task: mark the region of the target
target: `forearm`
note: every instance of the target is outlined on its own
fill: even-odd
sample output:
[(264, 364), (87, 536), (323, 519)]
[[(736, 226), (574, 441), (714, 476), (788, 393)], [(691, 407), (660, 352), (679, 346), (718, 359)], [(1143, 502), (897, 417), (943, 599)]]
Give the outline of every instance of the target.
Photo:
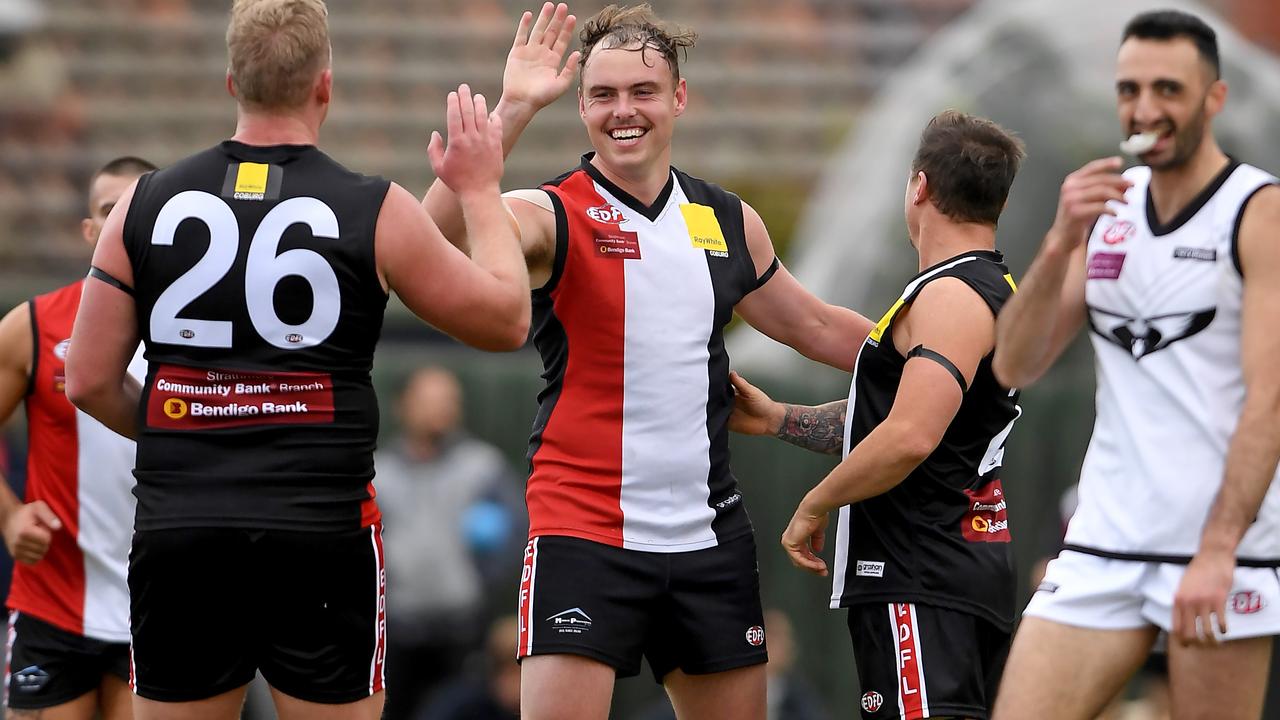
[[(470, 254), (468, 235), (468, 227), (464, 221), (464, 214), (457, 194), (442, 181), (437, 178), (429, 188), (421, 203), (447, 239), (465, 253)], [(536, 112), (526, 106), (501, 99), (493, 112), (502, 118), (503, 128), (502, 142), (504, 158), (511, 152), (520, 136)]]
[(784, 404), (784, 415), (780, 426), (775, 434), (778, 439), (808, 450), (825, 454), (839, 454), (843, 449), (843, 442), (847, 400), (841, 400), (818, 406), (807, 406)]
[(902, 482), (925, 458), (930, 451), (921, 446), (918, 435), (887, 421), (879, 426), (851, 451), (841, 463), (807, 494), (800, 505), (804, 511), (817, 515), (888, 492)]
[(76, 406), (108, 428), (120, 435), (135, 441), (138, 433), (137, 422), (137, 413), (140, 401), (141, 388), (137, 380), (127, 375), (119, 385), (109, 385), (68, 394)]
[(1046, 371), (1053, 359), (1050, 350), (1053, 343), (1058, 309), (1069, 267), (1070, 251), (1046, 240), (1045, 247), (1037, 256), (1018, 289), (1002, 309), (997, 320), (996, 350), (993, 367), (998, 379), (1007, 387), (1022, 387), (1031, 383)]
[(500, 283), (502, 287), (493, 299), (498, 305), (492, 311), (517, 316), (523, 309), (525, 324), (528, 320), (530, 287), (526, 265), (519, 241), (509, 220), (509, 215), (495, 187), (486, 192), (474, 192), (460, 197), (460, 204), (469, 232), (472, 260)]
[(828, 305), (820, 326), (797, 340), (797, 350), (810, 359), (846, 372), (852, 372), (858, 353), (874, 323), (850, 309), (832, 305)]
[(1247, 400), (1228, 451), (1223, 484), (1211, 508), (1201, 539), (1200, 552), (1235, 554), (1238, 545), (1245, 533), (1255, 520), (1275, 474), (1280, 454), (1280, 431), (1276, 430), (1275, 421), (1280, 414), (1280, 397), (1260, 401), (1255, 397)]

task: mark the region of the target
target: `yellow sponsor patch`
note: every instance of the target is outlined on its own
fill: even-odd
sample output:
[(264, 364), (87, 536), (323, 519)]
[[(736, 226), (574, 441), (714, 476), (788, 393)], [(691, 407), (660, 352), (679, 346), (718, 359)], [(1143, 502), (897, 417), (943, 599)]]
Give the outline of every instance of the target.
[(1014, 292), (1017, 292), (1017, 287), (1015, 282), (1011, 274), (1005, 274), (1003, 277), (1008, 284)]
[(241, 162), (238, 168), (234, 189), (234, 193), (244, 193), (260, 195), (266, 193), (269, 165), (259, 163)]
[(876, 326), (869, 334), (869, 339), (878, 344), (881, 340), (883, 334), (904, 304), (903, 300), (900, 297), (895, 303), (882, 317)]
[(708, 206), (691, 203), (680, 204), (680, 209), (685, 220), (693, 247), (728, 254), (728, 247), (713, 209)]

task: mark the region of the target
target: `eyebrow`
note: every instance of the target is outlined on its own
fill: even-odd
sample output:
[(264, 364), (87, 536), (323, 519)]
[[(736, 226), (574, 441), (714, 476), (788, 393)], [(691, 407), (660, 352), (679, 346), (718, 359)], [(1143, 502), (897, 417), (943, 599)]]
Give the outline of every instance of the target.
[[(628, 89), (632, 90), (643, 89), (655, 89), (659, 87), (658, 83), (654, 81), (643, 81), (630, 85)], [(588, 93), (592, 93), (603, 90), (616, 90), (615, 86), (604, 84), (597, 84), (588, 87)]]

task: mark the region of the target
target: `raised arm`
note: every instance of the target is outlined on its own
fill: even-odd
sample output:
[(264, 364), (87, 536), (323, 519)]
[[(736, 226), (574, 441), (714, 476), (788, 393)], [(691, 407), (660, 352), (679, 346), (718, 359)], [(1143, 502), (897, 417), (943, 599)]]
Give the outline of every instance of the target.
[[(0, 527), (6, 547), (14, 561), (32, 565), (42, 559), (49, 547), (53, 533), (61, 529), (62, 523), (43, 500), (24, 504), (17, 496), (4, 476), (0, 473)], [(30, 381), (34, 341), (29, 304), (23, 303), (12, 310), (0, 322), (0, 426), (9, 419), (25, 395)]]
[(1280, 243), (1276, 242), (1280, 219), (1280, 187), (1274, 186), (1261, 190), (1246, 207), (1239, 234), (1239, 251), (1244, 282), (1241, 338), (1242, 367), (1245, 385), (1245, 402), (1228, 449), (1223, 483), (1210, 509), (1198, 551), (1184, 575), (1175, 595), (1171, 635), (1183, 643), (1216, 644), (1213, 626), (1225, 633), (1227, 629), (1226, 598), (1232, 587), (1237, 548), (1246, 531), (1253, 524), (1274, 477), (1280, 457), (1280, 362), (1280, 334), (1277, 330), (1277, 320), (1280, 316)]
[[(567, 5), (546, 2), (536, 20), (529, 11), (522, 15), (504, 71), (502, 96), (494, 110), (502, 125), (502, 146), (504, 157), (512, 150), (521, 134), (538, 111), (558, 98), (569, 88), (577, 67), (579, 53), (575, 51), (565, 60), (565, 52), (572, 40), (577, 18), (568, 13)], [(465, 252), (469, 252), (468, 231), (457, 196), (449, 186), (437, 178), (421, 202), (447, 239)]]
[[(907, 360), (889, 415), (854, 448), (835, 469), (803, 498), (782, 538), (782, 545), (795, 566), (825, 576), (827, 565), (815, 554), (823, 548), (829, 511), (887, 492), (900, 483), (936, 449), (963, 402), (964, 390), (949, 369), (931, 357), (920, 355)], [(920, 345), (944, 358), (960, 372), (967, 386), (971, 384), (982, 359), (991, 352), (995, 339), (995, 321), (986, 303), (960, 279), (946, 278), (930, 282), (895, 324), (892, 341), (902, 355)]]
[[(137, 413), (142, 387), (127, 371), (139, 343), (135, 303), (132, 293), (91, 276), (85, 282), (66, 360), (66, 393), (71, 402), (110, 429), (127, 438), (137, 439)], [(134, 286), (133, 270), (123, 243), (123, 226), (136, 186), (136, 180), (123, 194), (105, 221), (91, 264), (116, 280), (127, 289)]]
[[(872, 321), (847, 308), (825, 303), (802, 286), (785, 268), (780, 266), (765, 283), (738, 303), (736, 310), (748, 324), (771, 338), (789, 346), (811, 359), (845, 371), (851, 371), (859, 348), (874, 325)], [(756, 276), (761, 277), (769, 270), (776, 257), (768, 231), (758, 213), (747, 204), (743, 202), (744, 228), (747, 242), (756, 270)]]
[(413, 312), (441, 330), (474, 347), (489, 350), (513, 350), (524, 344), (530, 323), (529, 279), (520, 245), (498, 188), (502, 172), (501, 121), (488, 115), (482, 95), (471, 96), (465, 84), (448, 97), (448, 146), (435, 132), (428, 150), (436, 175), (453, 188), (475, 244), (469, 259), (446, 241), (428, 215), (408, 192), (393, 183), (379, 213), (374, 246), (380, 275)]
[(1113, 157), (1093, 161), (1067, 177), (1061, 187), (1059, 204), (1055, 220), (1030, 268), (1021, 281), (1018, 291), (1003, 308), (998, 319), (996, 353), (993, 363), (994, 375), (1004, 387), (1026, 387), (1042, 376), (1061, 354), (1078, 332), (1085, 320), (1086, 241), (1089, 230), (1101, 215), (1115, 213), (1106, 206), (1108, 202), (1122, 202), (1130, 183), (1119, 174), (1121, 159)]

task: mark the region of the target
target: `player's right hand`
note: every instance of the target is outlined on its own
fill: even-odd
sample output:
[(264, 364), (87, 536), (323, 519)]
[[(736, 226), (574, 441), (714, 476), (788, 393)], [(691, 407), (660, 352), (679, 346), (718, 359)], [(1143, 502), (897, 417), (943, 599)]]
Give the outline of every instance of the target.
[(780, 430), (785, 413), (785, 407), (774, 401), (764, 392), (751, 384), (735, 372), (731, 371), (729, 377), (735, 392), (734, 404), (729, 420), (729, 431), (750, 435), (776, 435)]
[(1100, 215), (1115, 215), (1115, 211), (1107, 205), (1111, 202), (1124, 203), (1124, 194), (1133, 184), (1120, 174), (1123, 166), (1122, 158), (1113, 156), (1092, 161), (1066, 177), (1061, 187), (1056, 217), (1048, 238), (1063, 245), (1063, 250), (1069, 250), (1085, 240), (1088, 233)]
[(61, 529), (62, 525), (60, 520), (44, 501), (38, 500), (18, 507), (5, 518), (3, 532), (6, 547), (15, 561), (28, 565), (32, 565), (40, 561), (48, 551), (52, 537), (52, 533)]
[(456, 91), (448, 94), (446, 112), (447, 144), (437, 131), (433, 131), (428, 150), (433, 171), (449, 188), (460, 195), (469, 192), (497, 192), (503, 171), (502, 122), (498, 116), (489, 114), (484, 96), (480, 94), (472, 95), (468, 85), (462, 83)]
[(556, 4), (545, 2), (535, 22), (530, 11), (522, 15), (503, 75), (503, 101), (525, 106), (529, 111), (536, 112), (557, 99), (569, 88), (578, 64), (580, 52), (574, 51), (565, 63), (565, 52), (572, 40), (577, 18), (569, 14), (566, 3)]

